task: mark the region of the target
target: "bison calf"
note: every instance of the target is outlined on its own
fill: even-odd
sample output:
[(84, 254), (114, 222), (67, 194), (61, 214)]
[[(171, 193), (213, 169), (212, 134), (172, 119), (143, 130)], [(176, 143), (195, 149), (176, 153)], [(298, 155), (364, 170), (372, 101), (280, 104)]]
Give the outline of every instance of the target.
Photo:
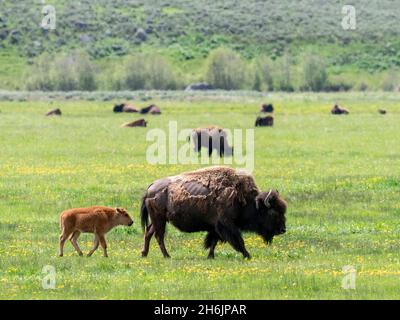
[(113, 208), (98, 206), (94, 207), (72, 209), (62, 212), (60, 219), (61, 234), (60, 237), (60, 248), (59, 257), (63, 256), (64, 243), (68, 238), (80, 256), (84, 255), (83, 254), (78, 245), (77, 240), (81, 233), (95, 233), (94, 245), (88, 254), (89, 257), (96, 251), (100, 243), (103, 249), (104, 257), (108, 257), (107, 252), (107, 246), (105, 238), (105, 234), (118, 225), (132, 226), (133, 222), (125, 209), (121, 208)]

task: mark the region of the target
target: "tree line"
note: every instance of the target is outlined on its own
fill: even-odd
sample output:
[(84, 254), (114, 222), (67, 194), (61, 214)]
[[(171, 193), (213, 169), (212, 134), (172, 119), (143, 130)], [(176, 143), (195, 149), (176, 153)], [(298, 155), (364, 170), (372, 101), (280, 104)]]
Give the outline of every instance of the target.
[[(83, 51), (76, 51), (54, 55), (44, 54), (37, 59), (29, 69), (25, 82), (26, 90), (55, 91), (138, 90), (180, 90), (185, 88), (192, 82), (205, 82), (211, 85), (214, 89), (229, 90), (282, 91), (290, 92), (295, 91), (345, 91), (354, 89), (367, 91), (368, 87), (353, 88), (353, 85), (342, 79), (332, 81), (328, 75), (327, 61), (316, 53), (307, 52), (295, 61), (293, 57), (287, 52), (273, 61), (270, 57), (262, 55), (250, 61), (244, 59), (236, 52), (227, 48), (219, 48), (210, 52), (204, 63), (202, 74), (197, 75), (196, 79), (190, 78), (181, 70), (167, 59), (159, 54), (138, 53), (114, 62), (106, 68), (94, 61)], [(394, 91), (399, 83), (398, 73), (390, 69), (382, 84), (382, 89), (388, 91)]]

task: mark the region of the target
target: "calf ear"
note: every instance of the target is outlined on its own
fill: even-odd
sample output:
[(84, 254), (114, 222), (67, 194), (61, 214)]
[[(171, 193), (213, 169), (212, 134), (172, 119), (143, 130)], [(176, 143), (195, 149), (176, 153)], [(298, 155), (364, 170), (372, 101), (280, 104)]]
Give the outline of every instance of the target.
[(122, 212), (121, 208), (116, 208), (116, 212), (118, 213), (122, 213)]

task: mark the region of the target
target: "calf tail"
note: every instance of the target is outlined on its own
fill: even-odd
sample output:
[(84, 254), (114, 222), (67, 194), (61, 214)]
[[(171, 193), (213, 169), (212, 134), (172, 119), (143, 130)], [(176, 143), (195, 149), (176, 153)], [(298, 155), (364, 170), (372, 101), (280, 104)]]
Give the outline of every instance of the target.
[(141, 223), (143, 231), (146, 230), (146, 229), (149, 224), (148, 217), (149, 217), (148, 210), (145, 203), (146, 197), (145, 195), (142, 200), (141, 209)]

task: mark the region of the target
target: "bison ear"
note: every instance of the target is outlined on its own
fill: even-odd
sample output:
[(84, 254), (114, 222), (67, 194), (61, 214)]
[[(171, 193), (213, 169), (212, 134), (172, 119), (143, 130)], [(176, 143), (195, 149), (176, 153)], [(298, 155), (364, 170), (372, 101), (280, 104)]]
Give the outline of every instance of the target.
[(121, 208), (116, 208), (116, 212), (118, 213), (122, 213), (122, 212)]

